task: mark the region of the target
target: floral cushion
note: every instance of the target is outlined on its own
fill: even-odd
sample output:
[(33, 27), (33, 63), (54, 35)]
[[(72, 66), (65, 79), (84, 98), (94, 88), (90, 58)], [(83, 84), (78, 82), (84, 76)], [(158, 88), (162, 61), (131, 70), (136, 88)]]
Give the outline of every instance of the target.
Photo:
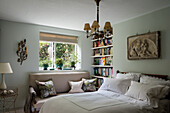
[(40, 93), (40, 97), (43, 98), (45, 98), (51, 96), (55, 96), (56, 94), (56, 93), (53, 82), (54, 81), (50, 80), (43, 82), (36, 80), (36, 83)]
[(93, 79), (86, 79), (82, 78), (83, 84), (83, 90), (86, 92), (96, 91), (96, 88), (97, 78)]

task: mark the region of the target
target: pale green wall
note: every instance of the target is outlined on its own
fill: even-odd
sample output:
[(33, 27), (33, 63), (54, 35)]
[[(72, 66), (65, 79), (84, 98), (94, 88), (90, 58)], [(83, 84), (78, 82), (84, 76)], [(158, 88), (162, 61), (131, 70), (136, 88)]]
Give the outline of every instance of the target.
[[(133, 19), (114, 25), (114, 36), (113, 41), (114, 51), (113, 49), (114, 57), (113, 65), (114, 67), (114, 74), (117, 69), (119, 69), (121, 71), (131, 71), (147, 73), (164, 74), (170, 75), (170, 7), (163, 9), (152, 13), (141, 16), (137, 18)], [(150, 29), (151, 33), (153, 31), (161, 31), (161, 58), (159, 59), (145, 60), (128, 60), (127, 57), (127, 37), (135, 35), (138, 33), (138, 34), (147, 33)]]
[[(43, 26), (28, 24), (12, 22), (1, 20), (0, 21), (0, 31), (1, 29), (0, 36), (0, 62), (10, 62), (12, 68), (14, 73), (13, 74), (9, 74), (5, 76), (7, 86), (11, 86), (18, 87), (19, 89), (19, 96), (17, 99), (17, 107), (23, 107), (24, 105), (25, 100), (28, 93), (28, 76), (30, 72), (35, 72), (39, 71), (38, 67), (39, 59), (39, 33), (40, 31), (56, 33), (69, 35), (78, 36), (79, 38), (78, 43), (81, 49), (81, 68), (82, 70), (86, 70), (91, 71), (91, 43), (90, 39), (87, 39), (85, 33), (83, 32), (71, 30), (55, 28), (51, 27)], [(17, 41), (20, 41), (26, 38), (27, 39), (28, 55), (28, 56), (27, 60), (23, 62), (23, 65), (21, 65), (17, 62), (17, 58), (18, 58), (16, 54), (17, 46)], [(1, 82), (1, 78), (0, 76), (0, 80)]]

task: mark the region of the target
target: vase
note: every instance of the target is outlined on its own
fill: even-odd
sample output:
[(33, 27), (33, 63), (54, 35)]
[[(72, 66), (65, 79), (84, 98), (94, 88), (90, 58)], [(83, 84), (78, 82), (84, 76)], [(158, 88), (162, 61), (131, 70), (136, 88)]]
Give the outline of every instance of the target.
[(62, 70), (63, 64), (57, 65), (56, 63), (56, 67), (61, 70)]
[(73, 67), (75, 71), (75, 63), (73, 60), (71, 63), (71, 67)]
[(48, 64), (43, 64), (44, 71), (45, 70), (49, 69), (48, 68)]

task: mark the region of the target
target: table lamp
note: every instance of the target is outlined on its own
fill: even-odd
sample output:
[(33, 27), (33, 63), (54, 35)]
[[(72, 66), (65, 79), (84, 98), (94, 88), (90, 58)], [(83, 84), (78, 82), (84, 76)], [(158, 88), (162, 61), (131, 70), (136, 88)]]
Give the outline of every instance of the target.
[(7, 87), (5, 83), (5, 79), (4, 74), (7, 73), (13, 73), (13, 72), (9, 63), (0, 63), (0, 72), (2, 75), (0, 87), (0, 89), (7, 89)]

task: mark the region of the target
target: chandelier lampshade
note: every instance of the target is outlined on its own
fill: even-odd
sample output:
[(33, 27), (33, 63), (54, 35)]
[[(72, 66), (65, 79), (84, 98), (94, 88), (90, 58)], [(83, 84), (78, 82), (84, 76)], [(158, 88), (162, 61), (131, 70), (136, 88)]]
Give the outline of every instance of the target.
[(89, 23), (86, 23), (84, 27), (84, 30), (91, 30), (90, 25)]
[(111, 23), (110, 22), (106, 22), (104, 28), (105, 30), (109, 30), (113, 28), (111, 28)]
[(91, 27), (95, 29), (96, 28), (97, 30), (100, 26), (96, 20), (95, 20), (92, 25)]

